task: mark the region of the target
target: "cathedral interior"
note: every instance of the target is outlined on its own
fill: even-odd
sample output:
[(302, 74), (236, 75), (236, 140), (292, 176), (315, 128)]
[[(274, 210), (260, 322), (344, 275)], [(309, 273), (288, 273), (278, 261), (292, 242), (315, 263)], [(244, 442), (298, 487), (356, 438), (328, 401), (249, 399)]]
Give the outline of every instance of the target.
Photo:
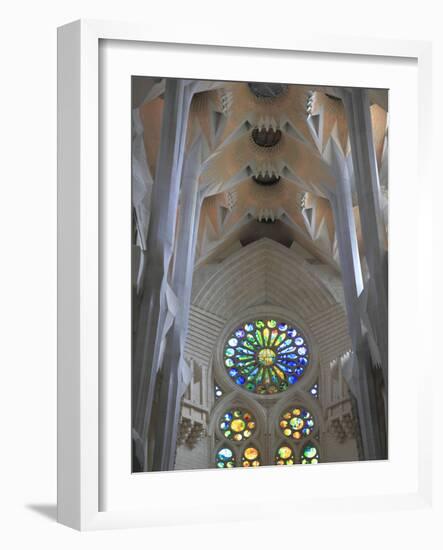
[(132, 407), (132, 451), (134, 472), (290, 465), (388, 459), (388, 90), (258, 82), (224, 82), (145, 77), (132, 78)]

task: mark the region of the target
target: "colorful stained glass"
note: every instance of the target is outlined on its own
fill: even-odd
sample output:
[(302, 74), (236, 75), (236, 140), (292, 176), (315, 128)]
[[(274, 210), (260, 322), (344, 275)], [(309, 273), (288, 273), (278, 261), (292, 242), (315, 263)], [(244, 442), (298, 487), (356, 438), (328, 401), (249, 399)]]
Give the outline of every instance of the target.
[(275, 459), (275, 464), (280, 465), (292, 465), (295, 463), (295, 459), (292, 448), (286, 445), (282, 445), (284, 446), (279, 447), (276, 454)]
[(251, 392), (262, 395), (273, 394), (284, 391), (296, 383), (305, 371), (309, 364), (309, 349), (305, 338), (299, 329), (277, 320), (266, 318), (247, 322), (233, 331), (226, 343), (224, 350), (224, 364), (229, 376), (241, 387)]
[(295, 440), (299, 440), (310, 435), (314, 429), (315, 423), (312, 414), (307, 410), (301, 407), (294, 407), (283, 414), (280, 419), (279, 426), (284, 436)]
[(313, 445), (309, 443), (303, 448), (301, 456), (301, 463), (304, 464), (317, 464), (319, 461), (319, 454), (317, 448)]
[(218, 468), (230, 468), (235, 467), (235, 456), (232, 450), (227, 447), (223, 447), (217, 452), (216, 457), (216, 464)]
[(238, 442), (249, 438), (255, 430), (256, 426), (255, 420), (251, 413), (244, 411), (241, 409), (234, 409), (226, 412), (223, 416), (220, 422), (220, 428), (223, 434), (227, 439), (236, 441)]
[(318, 383), (316, 383), (310, 388), (309, 392), (314, 398), (318, 399), (319, 394), (319, 390)]
[(246, 448), (243, 453), (242, 460), (242, 467), (249, 467), (251, 466), (256, 467), (261, 465), (261, 461), (260, 454), (257, 448), (251, 446)]

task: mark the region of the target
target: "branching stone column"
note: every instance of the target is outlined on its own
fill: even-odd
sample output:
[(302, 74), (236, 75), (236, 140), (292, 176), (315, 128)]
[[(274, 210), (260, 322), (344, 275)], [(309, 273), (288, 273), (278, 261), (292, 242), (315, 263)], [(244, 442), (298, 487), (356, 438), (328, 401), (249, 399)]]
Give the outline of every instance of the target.
[(139, 453), (138, 459), (143, 469), (147, 469), (147, 435), (150, 422), (158, 371), (161, 364), (164, 346), (165, 325), (172, 295), (168, 283), (168, 272), (173, 249), (176, 221), (176, 216), (181, 179), (186, 131), (192, 92), (190, 87), (181, 79), (168, 79), (166, 83), (160, 148), (157, 161), (157, 166), (151, 199), (151, 211), (145, 256), (145, 267), (142, 284), (143, 292), (138, 323), (134, 340), (133, 361), (133, 429), (143, 447)]
[(184, 348), (188, 325), (195, 257), (195, 251), (201, 205), (201, 199), (199, 195), (199, 177), (202, 164), (202, 141), (200, 137), (193, 145), (187, 154), (184, 168), (181, 191), (181, 200), (174, 261), (172, 273), (171, 285), (176, 297), (178, 306), (172, 326), (166, 337), (165, 350), (161, 372), (161, 384), (159, 394), (158, 412), (155, 427), (155, 444), (153, 466), (153, 470), (170, 470), (174, 467), (181, 403), (181, 399), (192, 375), (184, 357)]
[(328, 144), (326, 153), (331, 171), (336, 181), (335, 191), (327, 189), (333, 212), (336, 229), (348, 323), (353, 348), (353, 352), (347, 368), (343, 373), (356, 399), (362, 436), (362, 444), (365, 459), (380, 459), (382, 453), (380, 445), (379, 432), (373, 401), (374, 394), (371, 382), (371, 373), (372, 363), (366, 335), (363, 330), (359, 298), (363, 290), (363, 283), (352, 202), (351, 183), (350, 175), (343, 154), (332, 139)]
[(387, 259), (386, 236), (380, 204), (380, 192), (379, 179), (373, 137), (369, 99), (367, 90), (358, 88), (348, 88), (340, 92), (344, 105), (349, 130), (354, 177), (358, 199), (361, 227), (368, 269), (370, 277), (368, 290), (367, 311), (371, 329), (376, 343), (379, 350), (385, 385), (387, 388), (388, 380), (388, 264)]

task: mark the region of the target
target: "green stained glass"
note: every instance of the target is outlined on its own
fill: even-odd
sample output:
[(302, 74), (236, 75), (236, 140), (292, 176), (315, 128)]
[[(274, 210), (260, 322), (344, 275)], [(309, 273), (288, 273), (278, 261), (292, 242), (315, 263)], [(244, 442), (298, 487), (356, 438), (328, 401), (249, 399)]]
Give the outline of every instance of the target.
[(275, 465), (291, 465), (295, 464), (295, 459), (294, 454), (292, 448), (287, 445), (283, 445), (278, 448), (276, 453), (275, 460)]
[(238, 327), (230, 334), (224, 349), (224, 363), (228, 373), (235, 383), (249, 391), (261, 395), (274, 394), (285, 390), (296, 383), (304, 373), (309, 364), (310, 355), (306, 339), (299, 329), (277, 319), (267, 318), (269, 319), (251, 320)]
[(301, 463), (304, 464), (317, 464), (319, 461), (319, 455), (318, 450), (313, 444), (309, 443), (303, 448), (301, 456)]

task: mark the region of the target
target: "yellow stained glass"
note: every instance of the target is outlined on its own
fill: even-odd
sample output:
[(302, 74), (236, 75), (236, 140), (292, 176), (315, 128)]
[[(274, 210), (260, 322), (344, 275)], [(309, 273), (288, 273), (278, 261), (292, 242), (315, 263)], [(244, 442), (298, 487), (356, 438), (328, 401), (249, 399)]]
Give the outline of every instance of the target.
[(275, 352), (271, 349), (267, 348), (264, 348), (259, 351), (258, 356), (259, 363), (263, 366), (271, 366), (275, 363), (276, 356)]
[(292, 454), (292, 450), (288, 447), (281, 447), (278, 451), (279, 456), (283, 459), (288, 459)]
[(240, 419), (236, 419), (231, 422), (231, 429), (236, 432), (241, 432), (245, 429), (246, 425), (244, 421)]
[(244, 454), (245, 458), (249, 460), (253, 460), (257, 458), (258, 456), (258, 451), (256, 448), (250, 447), (246, 449), (245, 448)]

